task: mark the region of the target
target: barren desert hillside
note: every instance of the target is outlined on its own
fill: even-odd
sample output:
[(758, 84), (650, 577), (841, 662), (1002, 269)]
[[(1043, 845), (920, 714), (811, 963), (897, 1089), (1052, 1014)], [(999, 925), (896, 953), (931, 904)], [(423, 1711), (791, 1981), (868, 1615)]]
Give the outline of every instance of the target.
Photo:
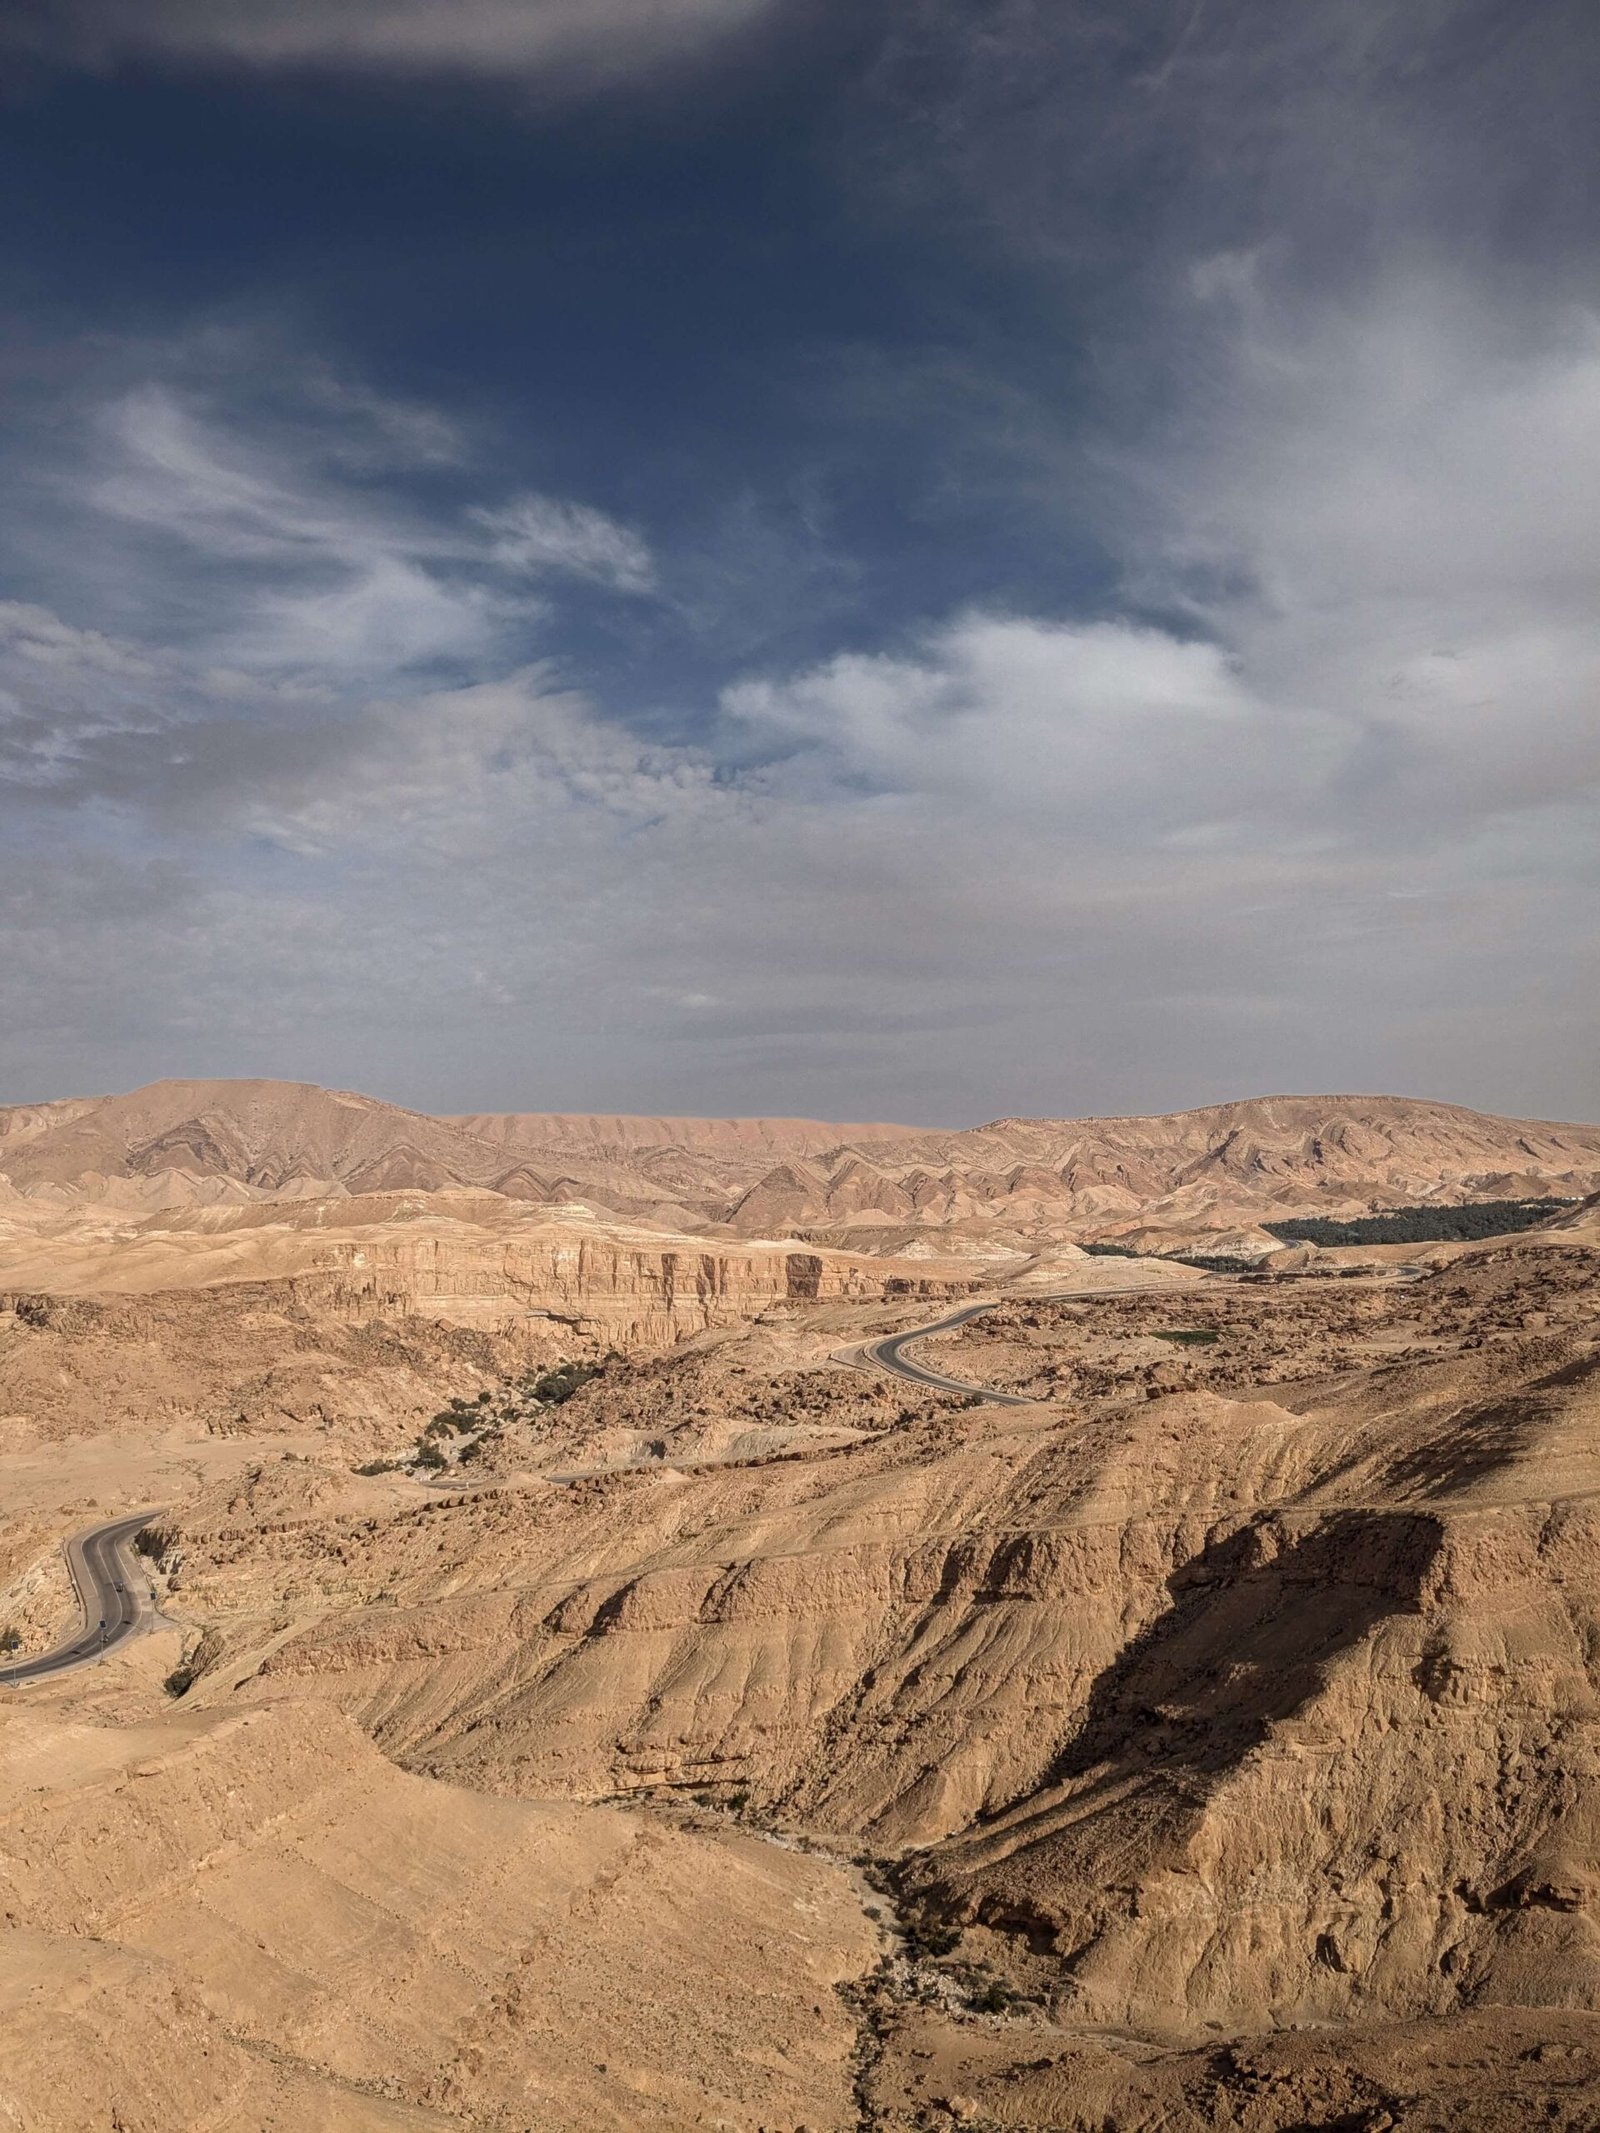
[(294, 1083), (169, 1081), (126, 1095), (0, 1110), (0, 1183), (32, 1205), (102, 1204), (116, 1210), (483, 1188), (520, 1202), (588, 1205), (616, 1216), (756, 1238), (788, 1237), (892, 1254), (915, 1242), (959, 1250), (985, 1240), (1023, 1251), (1045, 1240), (1195, 1238), (1254, 1230), (1262, 1221), (1296, 1213), (1357, 1213), (1397, 1203), (1548, 1196), (1573, 1200), (1600, 1188), (1600, 1127), (1497, 1118), (1448, 1105), (1390, 1097), (1272, 1097), (1149, 1118), (1003, 1120), (964, 1132), (762, 1119), (721, 1121), (527, 1114), (432, 1118), (361, 1097)]
[[(433, 1122), (275, 1084), (170, 1084), (143, 1097), (9, 1114), (0, 1250), (0, 1667), (44, 1661), (77, 1615), (62, 1541), (122, 1516), (143, 1527), (112, 1604), (130, 1623), (82, 1665), (14, 1679), (0, 1699), (0, 2104), (26, 2133), (288, 2133), (626, 2133), (935, 2133), (944, 2125), (1112, 2133), (1591, 2128), (1600, 2116), (1600, 1222), (1583, 1193), (1600, 1134), (1417, 1106), (1287, 1100), (1093, 1127), (1018, 1121), (954, 1137), (981, 1181), (1109, 1174), (1162, 1256), (1085, 1255), (1062, 1226), (895, 1219), (896, 1254), (586, 1203), (534, 1204), (481, 1182), (355, 1188), (399, 1143), (523, 1154), (521, 1121)], [(1521, 1232), (1477, 1240), (1268, 1249), (1217, 1273), (1171, 1254), (1184, 1192), (1327, 1209), (1508, 1191), (1534, 1198)], [(569, 1161), (758, 1169), (815, 1172), (810, 1127), (603, 1122), (566, 1122)]]

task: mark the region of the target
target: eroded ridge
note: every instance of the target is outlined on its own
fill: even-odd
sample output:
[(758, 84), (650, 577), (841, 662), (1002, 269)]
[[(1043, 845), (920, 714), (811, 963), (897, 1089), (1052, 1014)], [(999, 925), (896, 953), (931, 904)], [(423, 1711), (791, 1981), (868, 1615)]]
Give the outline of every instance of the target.
[[(1009, 1405), (829, 1359), (928, 1325), (938, 1306), (815, 1301), (803, 1316), (707, 1333), (686, 1349), (519, 1377), (495, 1349), (415, 1350), (408, 1368), (461, 1373), (435, 1436), (397, 1410), (389, 1450), (335, 1412), (292, 1445), (262, 1428), (214, 1438), (216, 1471), (150, 1525), (151, 1570), (171, 1623), (76, 1679), (90, 1727), (7, 1708), (11, 1811), (58, 1818), (6, 1900), (38, 1963), (85, 1904), (99, 1828), (157, 1798), (142, 1763), (178, 1775), (198, 1834), (242, 1755), (268, 1773), (241, 1813), (302, 1863), (235, 1831), (191, 1868), (141, 1824), (151, 1882), (93, 1900), (94, 1931), (118, 1963), (147, 1964), (158, 1915), (190, 2006), (172, 2052), (271, 2051), (284, 2096), (337, 2096), (356, 2125), (679, 2125), (695, 2083), (731, 2123), (920, 2128), (949, 2120), (1071, 2128), (1364, 2123), (1581, 2126), (1597, 2095), (1596, 1833), (1600, 1315), (1594, 1246), (1578, 1231), (1460, 1250), (1418, 1279), (1189, 1280), (1146, 1294), (1006, 1295), (921, 1338), (941, 1377), (1013, 1393)], [(330, 1948), (284, 2001), (247, 1951), (285, 1912), (328, 1918), (305, 1873), (344, 1883), (362, 1817), (395, 1887), (362, 1895), (422, 1930), (418, 1901), (461, 1919), (506, 1867), (497, 1845), (532, 1846), (626, 1992), (604, 1999), (605, 2048), (574, 2057), (549, 2027), (567, 1989), (514, 1933), (473, 1986), (421, 1985), (439, 2034), (378, 2048), (399, 2011), (352, 2015), (392, 1942), (339, 1899)], [(626, 1831), (682, 1865), (606, 1925), (610, 1866), (581, 1877)], [(739, 2090), (670, 2041), (691, 2006), (754, 2076)], [(285, 1744), (315, 1739), (333, 1777), (292, 1775)], [(728, 1944), (739, 1983), (705, 1952), (735, 1914), (759, 1922)], [(611, 1933), (639, 1933), (654, 1970), (629, 1971)], [(649, 1906), (691, 1903), (693, 1926), (665, 1933)], [(71, 1345), (60, 1324), (23, 1329), (60, 1359)], [(94, 1989), (148, 1991), (137, 1966)], [(359, 1806), (292, 1812), (333, 1789)], [(214, 1959), (219, 1915), (242, 1952)], [(104, 1320), (82, 1334), (108, 1368)]]

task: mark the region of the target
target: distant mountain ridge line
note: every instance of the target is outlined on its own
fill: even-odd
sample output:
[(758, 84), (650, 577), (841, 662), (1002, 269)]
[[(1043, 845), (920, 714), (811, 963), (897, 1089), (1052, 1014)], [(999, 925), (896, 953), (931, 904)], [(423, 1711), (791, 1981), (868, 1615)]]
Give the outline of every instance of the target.
[(422, 1113), (353, 1092), (274, 1080), (172, 1080), (120, 1095), (0, 1108), (0, 1176), (13, 1194), (158, 1205), (220, 1193), (229, 1198), (329, 1197), (470, 1187), (544, 1205), (583, 1201), (614, 1214), (769, 1237), (841, 1230), (875, 1233), (883, 1249), (890, 1231), (973, 1230), (1000, 1225), (1016, 1235), (1121, 1234), (1144, 1219), (1205, 1234), (1291, 1212), (1332, 1213), (1429, 1198), (1580, 1198), (1600, 1188), (1600, 1125), (1506, 1118), (1413, 1096), (1268, 1096), (1157, 1114), (1048, 1119), (1001, 1118), (979, 1127), (945, 1129), (784, 1118), (716, 1119), (605, 1113)]

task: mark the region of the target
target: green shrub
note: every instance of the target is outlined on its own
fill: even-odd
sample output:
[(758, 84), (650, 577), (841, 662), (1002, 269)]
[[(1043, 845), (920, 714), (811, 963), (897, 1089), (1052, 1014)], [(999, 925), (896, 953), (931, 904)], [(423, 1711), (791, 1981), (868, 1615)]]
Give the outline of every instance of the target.
[(603, 1365), (598, 1363), (564, 1362), (555, 1369), (539, 1376), (532, 1385), (532, 1396), (545, 1405), (559, 1405), (569, 1399), (585, 1384), (601, 1373)]
[(1225, 1273), (1237, 1273), (1255, 1262), (1248, 1256), (1194, 1252), (1161, 1252), (1152, 1248), (1141, 1252), (1129, 1246), (1106, 1242), (1083, 1243), (1080, 1248), (1091, 1256), (1156, 1259), (1189, 1266), (1200, 1270)]
[(1550, 1199), (1492, 1201), (1440, 1206), (1402, 1206), (1379, 1211), (1371, 1216), (1343, 1220), (1309, 1217), (1262, 1224), (1269, 1233), (1286, 1243), (1307, 1242), (1322, 1247), (1443, 1241), (1467, 1241), (1518, 1231), (1541, 1223), (1560, 1208), (1574, 1204), (1569, 1199)]

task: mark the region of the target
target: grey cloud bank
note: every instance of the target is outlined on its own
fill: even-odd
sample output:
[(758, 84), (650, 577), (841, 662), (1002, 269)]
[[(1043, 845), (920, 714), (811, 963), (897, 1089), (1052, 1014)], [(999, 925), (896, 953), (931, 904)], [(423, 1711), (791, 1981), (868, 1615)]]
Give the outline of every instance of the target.
[[(1, 613), (10, 794), (71, 813), (73, 839), (32, 856), (16, 931), (37, 944), (0, 979), (15, 1058), (100, 1054), (116, 1079), (194, 1047), (201, 1066), (250, 1058), (443, 1103), (523, 1101), (556, 1083), (559, 1100), (781, 1110), (833, 1089), (955, 1117), (993, 1090), (995, 1110), (1165, 1105), (1243, 1085), (1251, 1056), (1272, 1060), (1274, 1083), (1406, 1081), (1487, 1102), (1529, 1087), (1539, 1108), (1582, 1111), (1585, 1091), (1529, 1061), (1519, 1020), (1544, 1022), (1546, 971), (1590, 969), (1594, 850), (1580, 796), (1598, 769), (1581, 706), (1596, 654), (1592, 631), (1557, 600), (1538, 626), (1457, 599), (1423, 607), (1389, 553), (1313, 598), (1283, 580), (1219, 613), (1216, 639), (1131, 623), (965, 613), (901, 650), (730, 684), (710, 743), (649, 744), (535, 663), (451, 688), (404, 688), (419, 658), (485, 646), (489, 609), (452, 529), (394, 529), (369, 492), (361, 513), (282, 466), (225, 483), (195, 451), (167, 455), (138, 515), (117, 472), (89, 492), (89, 510), (187, 529), (197, 549), (279, 557), (343, 573), (332, 591), (262, 596), (254, 572), (212, 595), (195, 645), (139, 646), (15, 603)], [(646, 567), (630, 536), (575, 506), (481, 508), (480, 573), (498, 569), (504, 525), (530, 525), (634, 593)], [(1531, 737), (1524, 707), (1530, 630), (1564, 687)], [(1437, 1052), (1439, 1028), (1460, 1043), (1468, 1000), (1494, 1004), (1472, 1033), (1470, 1072)], [(1246, 526), (1277, 483), (1258, 471), (1237, 508)], [(101, 874), (68, 894), (85, 846), (97, 847)], [(403, 1042), (403, 1062), (374, 1076), (372, 1058)]]

